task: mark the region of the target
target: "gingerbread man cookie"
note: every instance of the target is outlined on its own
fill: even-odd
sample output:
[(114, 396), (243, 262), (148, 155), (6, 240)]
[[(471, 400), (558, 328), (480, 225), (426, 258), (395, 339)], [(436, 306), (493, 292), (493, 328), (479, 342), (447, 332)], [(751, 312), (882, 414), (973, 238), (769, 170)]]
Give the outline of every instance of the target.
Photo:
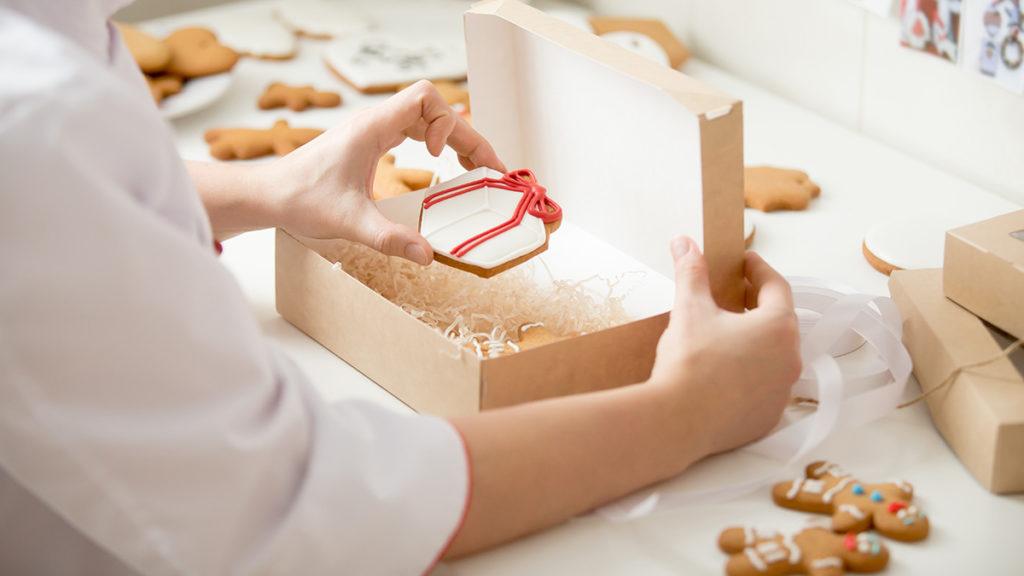
[(294, 111), (303, 111), (310, 107), (329, 108), (340, 106), (342, 100), (340, 95), (336, 92), (328, 91), (318, 91), (309, 85), (299, 86), (289, 85), (279, 82), (269, 84), (258, 100), (258, 108), (265, 110), (286, 107)]
[(167, 73), (185, 78), (191, 78), (221, 73), (230, 70), (238, 62), (239, 54), (218, 41), (216, 35), (208, 29), (197, 27), (181, 28), (172, 33), (163, 41), (170, 49), (173, 55), (166, 69)]
[(744, 193), (746, 206), (766, 212), (778, 210), (804, 210), (812, 199), (820, 196), (820, 187), (809, 179), (808, 175), (803, 171), (765, 166), (747, 166), (744, 171)]
[(726, 565), (726, 573), (730, 576), (779, 576), (795, 574), (807, 574), (811, 576), (840, 576), (848, 570), (856, 573), (877, 572), (885, 568), (889, 558), (888, 550), (875, 534), (850, 532), (844, 535), (836, 534), (823, 527), (809, 527), (791, 536), (773, 532), (765, 532), (750, 528), (732, 527), (722, 532), (719, 538), (719, 548), (731, 555)]
[(203, 135), (209, 146), (211, 156), (220, 160), (249, 159), (274, 154), (281, 156), (285, 155), (320, 135), (322, 130), (310, 128), (292, 128), (283, 120), (279, 120), (269, 129), (250, 129), (246, 128), (224, 129), (210, 129)]
[(388, 154), (380, 159), (374, 175), (373, 190), (373, 196), (375, 200), (394, 197), (411, 191), (429, 187), (433, 178), (433, 172), (427, 170), (395, 167), (395, 156)]
[(886, 537), (902, 541), (916, 541), (924, 539), (928, 535), (929, 523), (925, 514), (912, 504), (913, 488), (908, 482), (902, 482), (869, 484), (856, 479), (831, 463), (819, 461), (806, 466), (804, 477), (776, 484), (772, 492), (773, 499), (779, 506), (802, 511), (832, 515), (832, 527), (835, 532), (861, 532), (873, 528)]
[(161, 103), (166, 97), (179, 93), (182, 89), (183, 85), (183, 80), (179, 77), (171, 75), (163, 75), (159, 76), (146, 76), (146, 80), (152, 96), (154, 100), (157, 104)]

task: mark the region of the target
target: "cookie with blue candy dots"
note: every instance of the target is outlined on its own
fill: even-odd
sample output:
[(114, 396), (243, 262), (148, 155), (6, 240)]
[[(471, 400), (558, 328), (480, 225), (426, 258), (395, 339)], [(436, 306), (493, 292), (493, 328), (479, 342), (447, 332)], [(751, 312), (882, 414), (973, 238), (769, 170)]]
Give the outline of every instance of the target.
[(780, 506), (800, 511), (832, 515), (831, 523), (833, 531), (840, 533), (857, 533), (872, 529), (886, 537), (901, 541), (918, 541), (927, 537), (929, 530), (928, 518), (913, 502), (913, 487), (905, 481), (882, 483), (868, 483), (857, 479), (833, 463), (818, 461), (807, 466), (803, 477), (776, 484), (772, 492), (774, 502)]
[(754, 529), (749, 527), (731, 527), (722, 532), (718, 542), (720, 549), (731, 555), (724, 569), (729, 576), (781, 576), (799, 574), (807, 574), (811, 576), (840, 576), (847, 572), (863, 573), (878, 572), (885, 568), (889, 559), (889, 551), (876, 535), (870, 532), (837, 534), (824, 527), (808, 527), (792, 535)]

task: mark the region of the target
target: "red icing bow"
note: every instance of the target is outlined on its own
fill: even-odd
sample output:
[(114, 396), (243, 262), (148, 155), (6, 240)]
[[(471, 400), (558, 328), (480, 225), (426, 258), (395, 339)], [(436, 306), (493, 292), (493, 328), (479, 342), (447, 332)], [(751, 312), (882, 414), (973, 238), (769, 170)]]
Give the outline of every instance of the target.
[(560, 220), (562, 213), (559, 205), (546, 196), (546, 188), (538, 184), (534, 173), (526, 168), (505, 173), (500, 179), (485, 177), (433, 193), (424, 198), (422, 205), (424, 211), (436, 204), (457, 196), (486, 187), (495, 188), (521, 193), (522, 197), (510, 219), (488, 230), (482, 232), (460, 243), (451, 250), (451, 254), (456, 257), (461, 257), (481, 244), (519, 225), (527, 213), (540, 219), (546, 224)]

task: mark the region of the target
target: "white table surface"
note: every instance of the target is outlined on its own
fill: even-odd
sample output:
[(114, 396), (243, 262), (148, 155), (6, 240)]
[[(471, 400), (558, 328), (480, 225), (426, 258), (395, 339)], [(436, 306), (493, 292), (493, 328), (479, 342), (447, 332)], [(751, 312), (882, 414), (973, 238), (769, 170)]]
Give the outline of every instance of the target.
[[(861, 255), (861, 241), (868, 228), (884, 219), (909, 216), (944, 218), (963, 213), (968, 219), (1018, 208), (1015, 204), (791, 104), (755, 86), (704, 63), (691, 60), (684, 71), (743, 99), (745, 110), (745, 148), (747, 164), (763, 163), (804, 168), (822, 186), (823, 194), (806, 212), (752, 213), (758, 230), (753, 247), (784, 274), (813, 276), (844, 283), (863, 292), (887, 294), (887, 278), (872, 270)], [(834, 438), (816, 450), (814, 455), (840, 463), (866, 480), (905, 479), (915, 484), (920, 504), (930, 517), (933, 531), (928, 540), (915, 544), (888, 542), (893, 554), (888, 574), (1024, 574), (1024, 548), (1020, 536), (1024, 520), (1024, 495), (997, 498), (980, 487), (959, 463), (930, 422), (922, 404), (898, 412), (866, 428)], [(807, 516), (775, 507), (766, 489), (726, 503), (700, 506), (626, 523), (614, 523), (591, 515), (479, 555), (439, 566), (435, 574), (721, 574), (725, 558), (714, 545), (719, 531), (733, 523), (790, 529), (801, 525)], [(241, 60), (229, 95), (211, 108), (173, 122), (180, 151), (188, 159), (209, 159), (201, 133), (210, 127), (267, 126), (281, 116), (297, 126), (328, 127), (385, 97), (360, 95), (330, 74), (319, 59), (322, 42), (302, 39), (298, 57), (287, 62)], [(274, 309), (273, 231), (260, 231), (226, 241), (222, 263), (235, 274), (267, 336), (286, 350), (328, 399), (365, 398), (398, 410), (409, 409), (341, 360), (283, 320)], [(273, 80), (308, 83), (342, 92), (345, 102), (341, 108), (294, 113), (286, 110), (259, 111), (254, 104), (263, 87)], [(417, 145), (403, 145), (398, 151), (399, 165), (436, 167)], [(907, 395), (918, 393), (913, 381)], [(726, 466), (735, 456), (725, 455)]]

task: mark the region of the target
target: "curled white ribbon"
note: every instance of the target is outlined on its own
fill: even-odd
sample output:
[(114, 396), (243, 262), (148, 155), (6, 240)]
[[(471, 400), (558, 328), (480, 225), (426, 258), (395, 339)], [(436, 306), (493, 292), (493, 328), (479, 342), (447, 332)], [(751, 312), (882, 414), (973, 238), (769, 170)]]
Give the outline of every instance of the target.
[[(885, 416), (897, 408), (912, 367), (912, 361), (901, 340), (902, 325), (898, 310), (890, 298), (855, 293), (839, 285), (812, 278), (790, 277), (796, 309), (807, 314), (801, 317), (801, 354), (804, 370), (794, 389), (794, 395), (817, 400), (817, 411), (782, 427), (742, 450), (773, 460), (771, 471), (741, 482), (716, 488), (683, 492), (669, 492), (657, 487), (632, 495), (599, 509), (598, 514), (613, 520), (628, 520), (643, 517), (655, 512), (677, 509), (696, 502), (705, 503), (722, 501), (734, 498), (791, 475), (791, 469), (812, 450), (836, 432), (859, 426)], [(878, 357), (866, 370), (862, 368), (855, 373), (844, 373), (834, 357), (856, 347), (860, 338), (874, 349)], [(888, 372), (885, 384), (878, 385), (879, 377)]]

